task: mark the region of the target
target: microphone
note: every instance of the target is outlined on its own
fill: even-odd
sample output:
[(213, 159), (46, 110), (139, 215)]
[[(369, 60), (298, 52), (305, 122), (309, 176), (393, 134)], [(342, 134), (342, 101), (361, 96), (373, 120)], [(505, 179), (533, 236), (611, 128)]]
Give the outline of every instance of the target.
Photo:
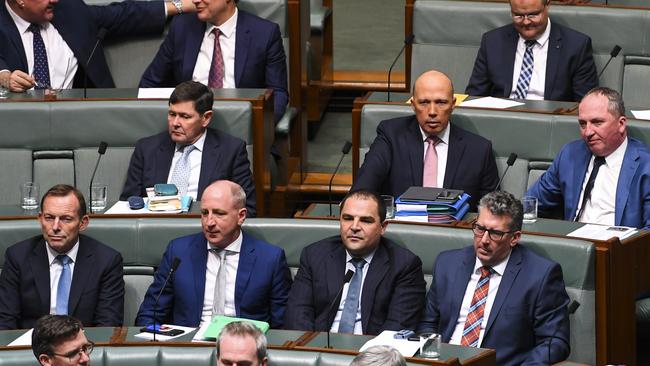
[(619, 53), (622, 49), (619, 45), (615, 45), (611, 52), (610, 53), (610, 57), (598, 75), (598, 79), (600, 79), (600, 78), (607, 67), (613, 58), (617, 57)]
[(102, 42), (106, 35), (108, 31), (108, 29), (104, 27), (100, 28), (97, 34), (96, 41), (92, 50), (85, 64), (84, 77), (84, 99), (87, 98), (87, 92), (88, 72), (88, 67), (91, 60), (97, 48), (101, 42)]
[(507, 161), (507, 165), (505, 170), (500, 179), (497, 186), (496, 190), (499, 190), (501, 186), (502, 182), (506, 175), (509, 168), (513, 165), (517, 158), (517, 154), (513, 153), (511, 153)]
[(332, 210), (332, 186), (333, 180), (341, 164), (343, 159), (349, 152), (352, 146), (352, 145), (349, 141), (345, 141), (345, 143), (342, 148), (341, 153), (342, 151), (342, 154), (338, 163), (333, 173), (329, 182), (328, 189), (329, 211), (329, 217), (333, 217)]
[(101, 157), (105, 154), (107, 147), (108, 146), (106, 142), (102, 141), (101, 141), (98, 148), (98, 157), (92, 174), (90, 179), (89, 188), (89, 207), (92, 208), (92, 186), (95, 176)]
[[(567, 311), (568, 315), (570, 315), (574, 314), (581, 304), (577, 301), (573, 299), (567, 307)], [(548, 351), (548, 355), (549, 365), (552, 364), (551, 361), (551, 350), (552, 340), (555, 338), (561, 339), (557, 337), (556, 336), (557, 332), (561, 329), (559, 328), (555, 330), (553, 334), (549, 340)], [(560, 340), (564, 341), (564, 338)]]
[(413, 42), (414, 38), (414, 34), (409, 34), (411, 35), (406, 36), (404, 42), (404, 44), (400, 50), (398, 54), (392, 63), (389, 69), (388, 76), (388, 81), (387, 90), (388, 88), (387, 101), (390, 102), (391, 100), (390, 96), (391, 88), (391, 76), (392, 70), (395, 65), (397, 61), (404, 51), (407, 45), (409, 45)]
[[(343, 284), (327, 308), (327, 310), (326, 314), (329, 314), (333, 309), (337, 299), (342, 294), (344, 286), (351, 280), (355, 272), (351, 270), (348, 270), (345, 274), (344, 280)], [(330, 327), (328, 328), (327, 335), (327, 347), (325, 348), (331, 348), (330, 343), (330, 334), (331, 324), (330, 322)]]
[(170, 270), (164, 281), (163, 285), (155, 299), (153, 311), (153, 341), (156, 342), (156, 311), (158, 306), (159, 300), (171, 277), (176, 270), (179, 266), (181, 261), (179, 257), (174, 257), (171, 265)]

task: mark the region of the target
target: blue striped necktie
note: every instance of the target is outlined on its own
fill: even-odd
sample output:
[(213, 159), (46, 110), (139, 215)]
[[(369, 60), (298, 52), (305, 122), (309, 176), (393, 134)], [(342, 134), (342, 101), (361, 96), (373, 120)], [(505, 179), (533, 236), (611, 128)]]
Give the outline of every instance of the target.
[(525, 42), (526, 48), (519, 77), (514, 95), (515, 99), (525, 99), (528, 93), (529, 86), (533, 71), (534, 65), (533, 48), (536, 43), (536, 40), (526, 40)]
[(46, 50), (43, 39), (40, 33), (41, 27), (37, 24), (32, 23), (28, 28), (29, 31), (33, 33), (33, 52), (34, 60), (33, 75), (37, 82), (36, 89), (42, 89), (46, 87), (50, 87), (51, 83), (50, 82), (49, 67)]

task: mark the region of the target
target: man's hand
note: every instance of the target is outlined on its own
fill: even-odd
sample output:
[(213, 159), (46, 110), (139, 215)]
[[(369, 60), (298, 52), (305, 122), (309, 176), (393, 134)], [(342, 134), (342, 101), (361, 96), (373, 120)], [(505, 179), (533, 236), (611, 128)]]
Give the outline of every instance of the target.
[(35, 85), (35, 80), (31, 76), (24, 72), (19, 70), (16, 70), (12, 72), (7, 71), (0, 73), (0, 82), (8, 89), (12, 92), (24, 92), (34, 87)]

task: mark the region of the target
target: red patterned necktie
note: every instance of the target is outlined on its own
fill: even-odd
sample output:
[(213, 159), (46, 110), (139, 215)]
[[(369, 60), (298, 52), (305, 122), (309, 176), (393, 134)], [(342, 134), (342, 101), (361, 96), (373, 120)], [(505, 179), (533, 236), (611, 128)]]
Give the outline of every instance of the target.
[(490, 267), (484, 266), (480, 268), (481, 274), (474, 293), (464, 327), (461, 342), (462, 346), (477, 347), (481, 328), (481, 324), (483, 320), (484, 310), (489, 288), (489, 281), (492, 270)]
[(224, 63), (221, 49), (219, 39), (222, 32), (218, 28), (214, 28), (212, 32), (215, 34), (212, 62), (209, 73), (208, 84), (208, 88), (222, 88), (225, 71)]

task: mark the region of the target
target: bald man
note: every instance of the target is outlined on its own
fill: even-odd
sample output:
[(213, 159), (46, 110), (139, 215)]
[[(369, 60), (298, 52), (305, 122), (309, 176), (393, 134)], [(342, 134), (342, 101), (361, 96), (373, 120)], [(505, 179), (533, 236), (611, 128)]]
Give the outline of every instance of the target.
[(419, 76), (414, 85), (412, 107), (416, 115), (391, 119), (382, 121), (377, 128), (377, 135), (370, 148), (355, 180), (352, 190), (365, 189), (384, 194), (399, 196), (412, 186), (427, 186), (460, 189), (471, 195), (470, 205), (472, 210), (476, 209), (477, 202), (483, 195), (496, 189), (498, 182), (498, 174), (495, 159), (490, 141), (452, 124), (450, 120), (455, 105), (454, 90), (450, 79), (443, 73), (432, 70)]

